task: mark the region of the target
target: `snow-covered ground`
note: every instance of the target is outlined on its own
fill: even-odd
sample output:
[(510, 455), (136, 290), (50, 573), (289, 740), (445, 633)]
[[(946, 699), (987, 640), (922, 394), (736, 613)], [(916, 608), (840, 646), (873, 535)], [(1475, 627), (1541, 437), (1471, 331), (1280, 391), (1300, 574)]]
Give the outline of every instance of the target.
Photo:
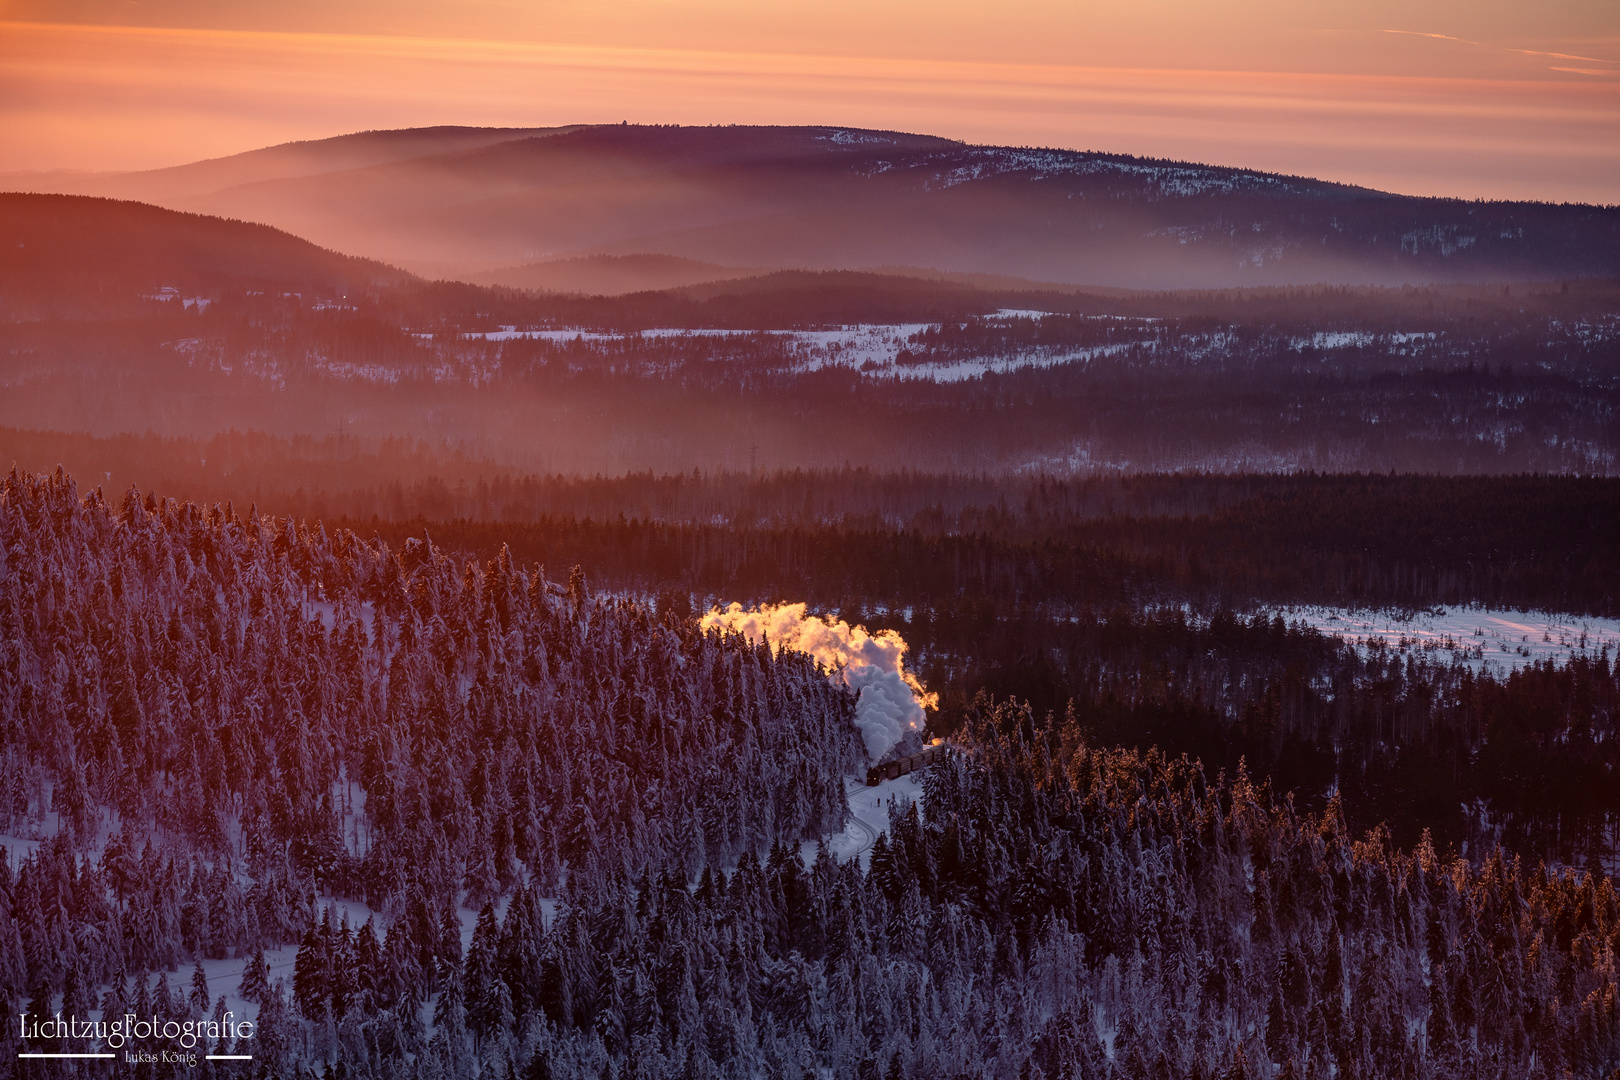
[(1457, 662), (1478, 671), (1494, 670), (1500, 673), (1547, 660), (1563, 663), (1576, 656), (1596, 657), (1607, 648), (1612, 661), (1620, 651), (1620, 619), (1560, 616), (1522, 611), (1450, 607), (1412, 614), (1318, 607), (1283, 608), (1278, 612), (1288, 623), (1297, 621), (1354, 644), (1363, 651), (1380, 648), (1422, 656), (1443, 663)]
[(1047, 315), (1056, 313), (1039, 310), (1026, 309), (1000, 308), (994, 313), (993, 318), (998, 319), (1026, 319), (1039, 320)]
[[(718, 328), (668, 329), (655, 328), (637, 332), (602, 332), (570, 328), (554, 329), (520, 329), (514, 325), (505, 325), (496, 331), (455, 334), (454, 338), (494, 341), (524, 340), (571, 341), (577, 339), (588, 341), (619, 340), (628, 337), (724, 337), (750, 335), (761, 331)], [(414, 335), (419, 338), (431, 340), (435, 335), (425, 332)]]
[[(859, 324), (824, 330), (751, 330), (712, 328), (656, 328), (631, 332), (606, 332), (573, 328), (545, 329), (523, 329), (509, 325), (495, 331), (453, 335), (457, 338), (493, 341), (525, 340), (603, 342), (643, 338), (705, 338), (761, 335), (783, 339), (796, 346), (801, 359), (795, 366), (802, 370), (814, 370), (829, 366), (859, 367), (862, 363), (890, 364), (909, 336), (927, 328), (930, 324)], [(424, 340), (432, 340), (435, 334), (423, 332), (413, 335)]]
[[(909, 802), (920, 802), (923, 792), (920, 774), (913, 773), (868, 788), (863, 777), (845, 777), (850, 813), (844, 832), (826, 838), (831, 854), (841, 862), (858, 857), (863, 868), (869, 864), (871, 848), (880, 833), (887, 833), (889, 826), (889, 808), (892, 803), (899, 812)], [(817, 853), (818, 841), (806, 841), (800, 849), (807, 868), (813, 863)]]
[[(257, 1016), (257, 1006), (238, 997), (243, 971), (249, 957), (218, 960), (203, 960), (203, 967), (208, 979), (210, 996), (217, 1000), (222, 995), (228, 998), (227, 1008), (234, 1009), (239, 1018)], [(361, 902), (324, 899), (317, 904), (321, 908), (331, 907), (333, 924), (338, 925), (346, 915), (351, 929), (356, 931), (370, 919), (374, 919), (374, 930), (380, 934), (387, 930), (388, 921)], [(298, 944), (294, 942), (277, 949), (265, 949), (265, 958), (269, 970), (268, 981), (273, 985), (277, 979), (284, 979), (290, 992)], [(183, 965), (170, 978), (171, 983), (182, 982), (189, 990), (190, 968)], [(470, 941), (470, 929), (463, 938)]]
[(966, 147), (942, 152), (930, 186), (949, 187), (1007, 174), (1027, 174), (1033, 179), (1048, 179), (1067, 176), (1112, 175), (1133, 178), (1163, 197), (1185, 197), (1208, 193), (1228, 193), (1241, 191), (1306, 192), (1316, 182), (1228, 168), (1133, 159), (1090, 152), (1041, 148)]
[[(13, 869), (24, 859), (31, 855), (44, 840), (10, 835), (0, 835), (0, 846)], [(58, 816), (54, 811), (46, 814), (46, 820), (39, 828), (41, 833), (46, 837), (54, 835), (58, 828), (56, 820)]]
[(1419, 341), (1432, 340), (1438, 335), (1434, 332), (1397, 332), (1379, 335), (1364, 331), (1319, 331), (1309, 338), (1294, 338), (1291, 342), (1292, 348), (1299, 349), (1308, 347), (1320, 350), (1331, 350), (1352, 347), (1366, 347), (1382, 341), (1391, 344), (1399, 345)]
[(971, 358), (950, 364), (931, 364), (901, 369), (911, 376), (941, 382), (955, 382), (978, 377), (988, 373), (1004, 373), (1027, 368), (1045, 368), (1073, 362), (1081, 362), (1123, 351), (1138, 343), (1118, 343), (1057, 352), (1035, 352), (1012, 356)]
[[(786, 341), (794, 359), (791, 365), (797, 371), (814, 371), (832, 367), (850, 368), (873, 376), (952, 382), (1026, 368), (1043, 368), (1112, 354), (1130, 347), (1130, 342), (1058, 351), (1048, 349), (1010, 355), (970, 358), (946, 364), (928, 363), (900, 366), (895, 362), (898, 354), (908, 346), (910, 338), (934, 324), (907, 323), (903, 324), (859, 324), (819, 330), (750, 330), (658, 328), (629, 333), (593, 331), (573, 328), (551, 329), (524, 329), (505, 325), (500, 330), (456, 336), (491, 341), (528, 340), (602, 342), (640, 338), (729, 337), (759, 334)], [(1031, 310), (1004, 309), (995, 314), (994, 319), (1037, 319), (1048, 313)], [(435, 335), (423, 332), (414, 336), (430, 341)]]
[(860, 324), (829, 330), (781, 332), (793, 341), (802, 359), (796, 366), (800, 370), (810, 371), (835, 366), (860, 368), (867, 364), (887, 369), (884, 373), (892, 373), (893, 358), (904, 348), (909, 337), (928, 328), (930, 324)]

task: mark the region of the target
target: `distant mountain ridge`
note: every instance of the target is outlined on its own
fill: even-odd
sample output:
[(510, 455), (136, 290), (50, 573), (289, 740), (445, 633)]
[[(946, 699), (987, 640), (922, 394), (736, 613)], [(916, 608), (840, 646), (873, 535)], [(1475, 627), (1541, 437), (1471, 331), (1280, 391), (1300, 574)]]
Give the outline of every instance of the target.
[[(619, 291), (601, 259), (573, 264), (580, 277), (571, 281), (559, 261), (600, 256), (658, 257), (657, 272), (625, 281), (654, 288), (688, 284), (697, 270), (668, 260), (710, 264), (732, 277), (738, 268), (868, 269), (901, 266), (1080, 285), (1176, 289), (1319, 283), (1389, 285), (1620, 276), (1620, 208), (1405, 197), (1327, 181), (1243, 169), (1065, 150), (979, 146), (928, 136), (828, 127), (665, 127), (607, 125), (544, 129), (428, 129), (371, 133), (277, 148), (153, 173), (72, 180), (84, 194), (142, 191), (138, 198), (174, 208), (267, 223), (336, 250), (383, 260), (429, 276), (569, 291)], [(510, 271), (537, 262), (532, 286)]]
[(367, 131), (317, 140), (302, 140), (176, 166), (125, 173), (0, 174), (0, 185), (34, 191), (30, 184), (50, 185), (50, 193), (81, 194), (158, 202), (179, 197), (203, 195), (237, 185), (380, 165), (427, 156), (476, 148), (500, 142), (570, 130), (566, 128), (491, 128), (440, 126), (427, 128)]

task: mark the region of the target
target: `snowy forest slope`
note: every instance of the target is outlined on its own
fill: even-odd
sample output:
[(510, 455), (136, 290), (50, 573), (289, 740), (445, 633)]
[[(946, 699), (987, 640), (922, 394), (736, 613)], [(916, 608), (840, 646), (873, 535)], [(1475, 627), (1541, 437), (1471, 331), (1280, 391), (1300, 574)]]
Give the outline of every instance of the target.
[[(1337, 800), (1309, 815), (1238, 770), (1213, 776), (1187, 758), (1107, 748), (1079, 720), (982, 698), (961, 718), (949, 760), (926, 775), (924, 804), (896, 807), (865, 868), (822, 852), (807, 866), (796, 843), (843, 827), (843, 774), (861, 762), (849, 695), (804, 656), (701, 633), (676, 611), (592, 598), (579, 571), (563, 586), (501, 554), (484, 565), (456, 562), (420, 538), (392, 550), (345, 533), (131, 494), (115, 506), (59, 477), (12, 476), (0, 484), (0, 808), (8, 834), (53, 836), (0, 863), (0, 996), (35, 1015), (131, 1005), (183, 1019), (207, 1013), (208, 995), (171, 996), (165, 971), (205, 958), (236, 957), (262, 1029), (250, 1049), (263, 1076), (317, 1076), (339, 1061), (348, 1077), (1131, 1077), (1609, 1077), (1620, 1064), (1615, 955), (1620, 946), (1620, 897), (1600, 868), (1551, 872), (1498, 852), (1470, 860), (1440, 854), (1425, 836), (1403, 853), (1383, 828), (1354, 837)], [(359, 928), (319, 913), (326, 897), (362, 899), (378, 916)], [(265, 978), (262, 949), (301, 943), (291, 983)], [(464, 950), (458, 906), (483, 907)]]

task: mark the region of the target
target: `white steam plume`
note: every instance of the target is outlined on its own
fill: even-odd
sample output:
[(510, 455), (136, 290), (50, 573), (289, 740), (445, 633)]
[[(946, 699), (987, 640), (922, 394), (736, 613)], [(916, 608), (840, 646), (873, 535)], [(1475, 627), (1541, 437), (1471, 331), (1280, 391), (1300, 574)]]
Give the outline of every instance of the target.
[(775, 647), (805, 653), (842, 674), (845, 684), (857, 693), (855, 725), (860, 729), (872, 763), (878, 763), (909, 731), (921, 731), (925, 724), (924, 707), (937, 705), (937, 694), (928, 693), (914, 676), (904, 670), (905, 641), (893, 629), (870, 634), (864, 626), (851, 627), (846, 621), (808, 615), (806, 603), (785, 604), (746, 610), (736, 602), (723, 609), (713, 609), (700, 620), (702, 630), (719, 629), (741, 633), (756, 644), (766, 637)]

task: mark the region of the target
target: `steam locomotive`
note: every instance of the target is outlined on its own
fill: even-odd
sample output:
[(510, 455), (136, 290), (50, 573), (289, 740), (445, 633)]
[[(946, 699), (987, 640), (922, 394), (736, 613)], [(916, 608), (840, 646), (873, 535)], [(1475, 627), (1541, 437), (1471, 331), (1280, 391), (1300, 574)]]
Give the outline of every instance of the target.
[(947, 748), (941, 739), (935, 739), (933, 743), (917, 753), (868, 768), (866, 782), (867, 786), (875, 786), (887, 779), (894, 779), (906, 774), (923, 769), (942, 757)]

